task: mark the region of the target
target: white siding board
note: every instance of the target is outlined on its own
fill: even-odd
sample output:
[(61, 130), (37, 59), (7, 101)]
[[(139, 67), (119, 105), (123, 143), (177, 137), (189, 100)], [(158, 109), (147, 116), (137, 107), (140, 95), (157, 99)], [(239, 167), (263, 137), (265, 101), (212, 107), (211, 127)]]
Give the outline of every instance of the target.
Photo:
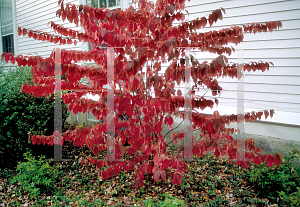
[[(45, 12), (37, 13), (35, 16), (35, 22), (41, 22), (46, 21), (46, 26), (48, 22), (52, 21), (56, 22), (57, 21), (62, 21), (56, 14), (57, 9), (56, 8), (52, 8), (44, 11)], [(26, 13), (26, 14), (19, 16), (17, 16), (17, 20), (18, 20), (20, 24), (28, 23), (28, 21), (32, 20), (32, 14), (30, 13)], [(64, 21), (69, 23), (66, 24), (71, 24), (66, 20)]]
[(299, 76), (299, 68), (295, 67), (287, 67), (273, 66), (275, 67), (270, 67), (270, 69), (266, 72), (259, 71), (253, 72), (253, 71), (245, 73), (246, 74), (260, 75), (262, 74), (273, 75), (290, 76)]
[(39, 4), (34, 4), (28, 3), (30, 4), (25, 4), (19, 7), (20, 6), (16, 6), (20, 8), (17, 14), (15, 15), (18, 17), (26, 16), (32, 14), (30, 15), (37, 13), (37, 10), (39, 14), (42, 14), (48, 11), (49, 11), (49, 9), (53, 10), (54, 9), (59, 9), (59, 7), (55, 8), (53, 6), (53, 2), (49, 1), (39, 1)]
[[(33, 29), (31, 30), (35, 30), (34, 28), (38, 27), (39, 28), (43, 29), (43, 31), (48, 32), (52, 34), (55, 34), (53, 30), (52, 29), (50, 24), (48, 25), (49, 22), (47, 22), (49, 18), (45, 18), (43, 17), (42, 19), (34, 23), (30, 23), (26, 22), (23, 24), (22, 23), (23, 27)], [(64, 23), (63, 21), (60, 25), (67, 28), (79, 31), (81, 30), (74, 24), (67, 23), (66, 20)], [(57, 23), (57, 20), (53, 22)], [(49, 17), (51, 17), (50, 14)]]
[[(245, 82), (244, 87), (245, 92), (251, 91), (253, 92), (257, 91), (258, 92), (268, 92), (272, 93), (274, 92), (290, 94), (290, 93), (300, 95), (300, 84), (296, 85), (288, 84), (264, 84), (262, 88), (261, 85), (261, 84), (250, 83), (246, 83)], [(236, 90), (237, 88), (237, 87), (236, 83), (222, 82), (220, 82), (220, 86), (224, 89), (222, 90)]]
[[(246, 48), (251, 48), (253, 47), (255, 49), (275, 49), (280, 48), (278, 49), (285, 48), (295, 48), (300, 47), (300, 38), (292, 38), (288, 39), (284, 39), (279, 41), (277, 40), (272, 39), (270, 40), (261, 40), (253, 41), (255, 40), (248, 41), (244, 41), (243, 43), (243, 47)], [(299, 20), (299, 24), (300, 26), (300, 22)]]
[[(39, 41), (40, 44), (39, 44), (35, 46), (34, 47), (34, 43), (36, 43), (36, 40), (32, 39), (34, 40), (30, 42), (21, 43), (23, 44), (19, 46), (20, 50), (24, 50), (29, 49), (29, 50), (33, 49), (44, 48), (49, 46), (49, 44), (48, 42)], [(71, 45), (65, 45), (66, 48), (73, 48), (73, 46)], [(51, 43), (50, 44), (50, 45), (54, 47), (57, 44)]]
[[(300, 54), (300, 47), (295, 47), (297, 48), (287, 48), (265, 49), (244, 49), (244, 55), (249, 59), (258, 57), (262, 59), (279, 58), (298, 58)], [(210, 58), (215, 58), (219, 56), (219, 55), (207, 52), (204, 53), (200, 51), (192, 51), (194, 52), (198, 55), (195, 57), (201, 56), (205, 54), (205, 57)], [(236, 58), (237, 56), (238, 51), (232, 53), (231, 58)], [(299, 29), (299, 33), (300, 35), (300, 31)], [(229, 55), (225, 55), (226, 57)]]
[(221, 3), (218, 7), (218, 5), (209, 4), (204, 6), (205, 5), (187, 7), (190, 15), (186, 16), (186, 18), (194, 19), (193, 18), (193, 14), (206, 16), (206, 13), (210, 13), (214, 10), (218, 9), (221, 7), (225, 8), (226, 15), (224, 15), (224, 19), (227, 18), (238, 17), (251, 16), (266, 13), (266, 14), (271, 13), (283, 12), (286, 11), (298, 9), (300, 8), (300, 2), (296, 0), (297, 1), (279, 1), (271, 3), (264, 3), (256, 4), (249, 1), (248, 0), (248, 4), (244, 4), (243, 5), (244, 1), (240, 1), (240, 5), (236, 4), (239, 2), (235, 1), (229, 1), (223, 4), (225, 5), (223, 7)]
[[(254, 100), (266, 102), (275, 102), (288, 103), (292, 102), (300, 105), (300, 98), (299, 94), (278, 93), (277, 93), (275, 91), (267, 93), (265, 92), (245, 92), (244, 100)], [(220, 98), (221, 97), (224, 97), (234, 99), (236, 98), (237, 91), (223, 91), (222, 89), (221, 94)], [(214, 97), (210, 95), (212, 94), (211, 93), (206, 93), (208, 94), (207, 97)], [(200, 92), (199, 95), (201, 94)]]
[[(300, 47), (296, 48), (291, 48), (285, 49), (285, 48), (267, 49), (245, 49), (244, 51), (245, 57), (253, 58), (258, 57), (256, 56), (263, 58), (261, 59), (270, 58), (275, 58), (273, 59), (280, 58), (298, 58), (300, 54)], [(234, 54), (236, 54), (235, 52)]]
[[(229, 28), (235, 25), (240, 26), (241, 26), (244, 24), (250, 23), (254, 23), (253, 21), (251, 22), (246, 22), (246, 21), (240, 24), (237, 24), (234, 19), (232, 20), (235, 22), (229, 22), (228, 24), (224, 24), (217, 26), (214, 23), (211, 28), (208, 23), (206, 27), (197, 30), (198, 34), (200, 32), (204, 32), (216, 30), (217, 31), (223, 28)], [(280, 31), (290, 29), (295, 29), (295, 26), (298, 26), (299, 29), (299, 22), (300, 22), (299, 18), (294, 17), (290, 19), (283, 17), (281, 19), (271, 20), (269, 21), (281, 21), (283, 26), (284, 27), (280, 28)], [(255, 22), (258, 23), (263, 23), (267, 21), (263, 21), (261, 22)], [(217, 20), (219, 21), (223, 21), (224, 19), (222, 20)], [(277, 31), (279, 30), (275, 30), (273, 32)], [(223, 15), (226, 16), (226, 15), (227, 14)], [(179, 23), (175, 24), (178, 25), (178, 24)], [(260, 33), (255, 33), (258, 34)], [(223, 18), (225, 18), (224, 16)], [(247, 34), (249, 34), (248, 32)]]
[(256, 0), (246, 1), (226, 0), (216, 0), (212, 1), (210, 0), (206, 1), (202, 0), (200, 1), (196, 0), (192, 0), (190, 1), (186, 1), (186, 8), (194, 7), (198, 6), (202, 8), (203, 12), (205, 10), (213, 10), (220, 7), (227, 8), (235, 8), (251, 6), (256, 5), (256, 6), (270, 4), (281, 2), (285, 2), (289, 1), (293, 2), (298, 0)]
[(275, 40), (281, 39), (285, 40), (295, 38), (299, 38), (300, 32), (300, 27), (299, 29), (297, 24), (297, 28), (293, 29), (282, 29), (271, 32), (268, 32), (264, 33), (264, 32), (257, 34), (259, 33), (253, 34), (247, 33), (244, 37), (244, 41), (250, 41), (269, 40)]
[[(300, 85), (299, 76), (292, 76), (283, 78), (283, 77), (274, 76), (268, 77), (267, 75), (257, 76), (247, 76), (247, 74), (244, 78), (244, 82), (247, 83), (259, 83), (263, 85), (264, 84), (273, 84), (271, 83), (281, 84)], [(218, 80), (220, 83), (225, 82), (236, 82), (236, 80), (235, 79), (227, 78), (219, 78)]]

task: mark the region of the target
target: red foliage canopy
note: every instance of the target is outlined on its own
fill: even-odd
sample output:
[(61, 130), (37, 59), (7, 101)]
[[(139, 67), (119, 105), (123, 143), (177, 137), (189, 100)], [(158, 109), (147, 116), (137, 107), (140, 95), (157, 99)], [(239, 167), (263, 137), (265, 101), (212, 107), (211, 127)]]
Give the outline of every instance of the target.
[[(193, 57), (191, 69), (193, 81), (200, 86), (205, 86), (213, 91), (213, 95), (217, 95), (221, 89), (216, 78), (228, 76), (232, 78), (238, 77), (237, 63), (229, 63), (225, 54), (231, 55), (235, 48), (223, 47), (229, 43), (242, 43), (245, 33), (251, 33), (272, 31), (281, 27), (281, 22), (269, 22), (262, 24), (255, 23), (202, 33), (197, 32), (209, 23), (210, 26), (222, 19), (225, 12), (223, 8), (215, 10), (208, 16), (185, 22), (184, 5), (186, 0), (157, 0), (156, 3), (140, 0), (136, 10), (131, 6), (124, 10), (117, 9), (113, 11), (102, 8), (95, 8), (84, 5), (77, 6), (72, 4), (65, 4), (59, 0), (60, 9), (55, 13), (59, 17), (85, 29), (83, 33), (78, 31), (66, 28), (53, 22), (48, 23), (58, 35), (50, 34), (18, 27), (18, 34), (39, 40), (62, 45), (76, 45), (77, 41), (90, 42), (93, 51), (61, 50), (62, 72), (66, 77), (61, 84), (61, 90), (79, 90), (83, 92), (71, 92), (61, 95), (64, 101), (75, 114), (89, 110), (99, 119), (106, 117), (106, 109), (107, 91), (101, 90), (107, 83), (107, 60), (106, 53), (99, 47), (104, 44), (114, 49), (118, 56), (114, 59), (115, 71), (115, 84), (119, 86), (120, 90), (116, 90), (114, 106), (119, 115), (125, 113), (132, 118), (120, 122), (116, 116), (114, 122), (117, 136), (115, 140), (115, 159), (121, 159), (125, 154), (134, 155), (132, 160), (116, 161), (105, 161), (96, 159), (100, 154), (107, 149), (106, 132), (106, 123), (100, 123), (95, 126), (83, 128), (77, 127), (74, 131), (69, 130), (63, 133), (62, 138), (67, 141), (73, 141), (76, 146), (87, 145), (96, 156), (87, 158), (99, 168), (110, 167), (101, 173), (103, 179), (116, 175), (122, 170), (136, 170), (136, 188), (142, 187), (145, 173), (153, 174), (153, 178), (156, 183), (161, 177), (164, 182), (169, 174), (167, 169), (175, 168), (172, 183), (180, 185), (182, 175), (187, 169), (185, 162), (178, 160), (183, 158), (181, 147), (176, 155), (170, 154), (165, 148), (169, 145), (164, 140), (167, 134), (162, 135), (162, 123), (168, 125), (171, 133), (174, 121), (171, 115), (184, 118), (186, 114), (178, 109), (184, 106), (185, 101), (180, 90), (175, 94), (175, 80), (178, 84), (185, 79), (185, 63), (183, 58), (187, 47), (220, 55), (210, 63), (206, 62), (200, 63)], [(193, 112), (192, 116), (193, 130), (198, 130), (205, 139), (197, 142), (193, 136), (192, 153), (199, 157), (213, 150), (216, 157), (228, 155), (230, 159), (236, 158), (237, 154), (236, 142), (231, 135), (235, 129), (226, 128), (225, 124), (237, 121), (237, 115), (228, 115), (220, 116), (217, 111), (211, 116)], [(2, 54), (1, 59), (22, 66), (32, 66), (32, 75), (36, 85), (22, 85), (22, 91), (37, 96), (50, 96), (54, 90), (54, 63), (55, 51), (47, 58), (8, 54)], [(262, 155), (262, 148), (256, 149), (252, 139), (245, 141), (245, 159), (251, 159), (256, 165), (266, 161), (270, 167), (274, 164), (279, 165), (281, 153), (273, 155)], [(218, 100), (212, 101), (195, 95), (192, 99), (192, 109), (204, 109), (218, 104)], [(246, 71), (268, 70), (271, 63), (263, 62), (251, 62), (244, 65)], [(60, 144), (51, 136), (43, 136), (33, 135), (31, 139), (33, 144)], [(245, 121), (252, 122), (263, 115), (273, 117), (274, 111), (265, 111), (245, 113)], [(84, 90), (91, 90), (100, 96), (100, 102), (95, 102), (81, 98), (84, 94)], [(78, 61), (94, 61), (99, 67), (78, 65)], [(185, 134), (170, 133), (175, 143), (184, 138)], [(164, 75), (158, 75), (162, 63), (170, 63)], [(81, 85), (79, 81), (83, 77), (88, 77), (92, 86)], [(143, 70), (148, 61), (153, 62), (153, 67), (146, 66), (146, 83), (143, 82)], [(244, 168), (249, 166), (249, 161), (236, 161)], [(152, 86), (155, 92), (155, 99), (148, 94)], [(227, 142), (221, 146), (216, 142), (220, 140)], [(176, 20), (181, 22), (177, 27), (172, 24)], [(127, 138), (130, 147), (124, 147)], [(120, 129), (127, 127), (125, 132)], [(142, 114), (144, 119), (139, 118)]]

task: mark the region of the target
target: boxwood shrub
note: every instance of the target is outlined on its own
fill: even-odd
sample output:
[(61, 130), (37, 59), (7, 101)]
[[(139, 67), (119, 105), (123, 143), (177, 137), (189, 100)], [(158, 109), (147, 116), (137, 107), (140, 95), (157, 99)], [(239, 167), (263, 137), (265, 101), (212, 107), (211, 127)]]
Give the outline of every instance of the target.
[[(31, 68), (27, 67), (21, 67), (11, 68), (4, 72), (4, 67), (0, 66), (0, 77), (1, 75), (0, 84), (0, 118), (1, 122), (0, 127), (0, 165), (2, 169), (7, 168), (14, 169), (17, 165), (17, 161), (24, 161), (23, 154), (28, 151), (32, 153), (35, 156), (42, 155), (46, 155), (46, 158), (54, 158), (54, 151), (53, 146), (33, 145), (31, 143), (28, 139), (28, 133), (49, 135), (53, 134), (54, 128), (54, 106), (55, 104), (53, 96), (48, 97), (41, 97), (37, 98), (31, 94), (21, 92), (21, 86), (26, 82), (29, 84), (34, 84), (31, 75)], [(62, 101), (62, 123), (64, 123), (69, 113), (68, 112), (67, 107)]]

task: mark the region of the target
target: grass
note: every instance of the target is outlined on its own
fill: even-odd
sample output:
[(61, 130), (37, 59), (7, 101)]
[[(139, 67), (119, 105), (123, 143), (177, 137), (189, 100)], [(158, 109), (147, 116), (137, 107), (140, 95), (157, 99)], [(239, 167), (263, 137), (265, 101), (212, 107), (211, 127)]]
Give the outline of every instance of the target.
[[(89, 154), (88, 148), (77, 148), (71, 143), (66, 142), (63, 147), (63, 158), (71, 159), (73, 161), (55, 162), (50, 162), (50, 166), (59, 166), (60, 171), (60, 175), (58, 180), (55, 184), (57, 190), (54, 195), (40, 194), (34, 199), (30, 199), (30, 194), (24, 194), (18, 184), (11, 184), (10, 180), (17, 175), (17, 171), (1, 170), (0, 206), (21, 206), (21, 204), (28, 204), (28, 206), (298, 206), (299, 196), (295, 190), (300, 184), (300, 169), (288, 163), (288, 159), (277, 168), (275, 165), (268, 171), (266, 165), (256, 166), (252, 166), (251, 169), (244, 170), (234, 162), (222, 161), (210, 154), (200, 157), (198, 162), (193, 161), (187, 162), (189, 170), (182, 175), (182, 182), (179, 186), (171, 184), (171, 176), (167, 177), (167, 181), (164, 184), (161, 179), (155, 184), (151, 175), (145, 175), (144, 185), (140, 190), (135, 190), (134, 183), (134, 172), (125, 172), (121, 171), (118, 175), (104, 181), (98, 176), (99, 170), (94, 166), (89, 163), (82, 165), (78, 164), (78, 159)], [(270, 186), (273, 184), (278, 184), (277, 188), (266, 191), (268, 185)], [(290, 157), (299, 154), (299, 150), (290, 153)], [(281, 194), (276, 194), (276, 190), (281, 190)], [(272, 182), (267, 182), (268, 179), (273, 180)], [(284, 187), (279, 185), (288, 184)], [(282, 179), (286, 180), (281, 184)], [(173, 171), (169, 169), (169, 174)], [(261, 183), (265, 186), (261, 188)], [(261, 175), (266, 177), (259, 177)]]

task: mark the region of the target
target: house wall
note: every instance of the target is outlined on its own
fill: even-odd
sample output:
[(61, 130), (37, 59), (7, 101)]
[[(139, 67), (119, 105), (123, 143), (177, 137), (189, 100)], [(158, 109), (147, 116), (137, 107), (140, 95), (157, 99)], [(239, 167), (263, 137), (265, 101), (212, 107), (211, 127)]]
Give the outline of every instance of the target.
[[(299, 57), (300, 53), (300, 1), (258, 0), (249, 1), (243, 0), (219, 0), (202, 1), (192, 0), (185, 4), (190, 16), (186, 15), (186, 20), (191, 20), (197, 17), (207, 16), (214, 10), (223, 7), (226, 11), (222, 20), (220, 20), (210, 28), (209, 25), (197, 31), (202, 32), (206, 32), (212, 30), (218, 30), (232, 26), (234, 24), (238, 26), (248, 23), (261, 23), (269, 21), (281, 21), (283, 25), (279, 30), (275, 30), (271, 32), (251, 34), (245, 34), (244, 41), (236, 47), (234, 44), (227, 45), (235, 47), (238, 50), (230, 56), (226, 55), (231, 63), (241, 61), (247, 63), (251, 61), (257, 62), (261, 60), (265, 62), (273, 62), (275, 66), (270, 68), (270, 70), (265, 72), (245, 72), (244, 81), (244, 96), (245, 112), (249, 112), (267, 109), (275, 109), (275, 115), (271, 118), (253, 123), (245, 123), (245, 133), (277, 137), (284, 139), (300, 140), (300, 120), (299, 116), (300, 110), (300, 61)], [(237, 79), (223, 78), (219, 78), (218, 82), (223, 89), (219, 98), (219, 106), (212, 109), (198, 110), (202, 113), (212, 114), (216, 109), (222, 114), (237, 114)], [(195, 51), (197, 59), (201, 62), (206, 61), (211, 62), (217, 55)], [(214, 99), (210, 91), (204, 96), (208, 99)], [(196, 91), (196, 95), (202, 95), (207, 91), (203, 90)]]
[[(68, 28), (80, 31), (82, 29), (74, 24), (69, 23), (66, 19), (64, 23), (56, 14), (56, 11), (60, 8), (57, 0), (38, 0), (40, 1), (32, 0), (15, 0), (15, 11), (16, 25), (18, 25), (22, 28), (26, 28), (28, 30), (26, 31), (33, 30), (46, 32), (54, 35), (54, 32), (51, 27), (47, 25), (50, 21), (54, 21), (55, 23), (60, 24)], [(57, 47), (61, 49), (72, 49), (81, 50), (81, 41), (76, 45), (61, 45), (48, 42), (39, 41), (32, 38), (28, 38), (26, 34), (26, 36), (18, 36), (17, 39), (18, 54), (26, 55), (30, 54), (35, 55), (39, 55), (43, 57), (49, 57), (53, 49)], [(82, 0), (71, 0), (67, 2), (74, 4), (79, 5)]]

